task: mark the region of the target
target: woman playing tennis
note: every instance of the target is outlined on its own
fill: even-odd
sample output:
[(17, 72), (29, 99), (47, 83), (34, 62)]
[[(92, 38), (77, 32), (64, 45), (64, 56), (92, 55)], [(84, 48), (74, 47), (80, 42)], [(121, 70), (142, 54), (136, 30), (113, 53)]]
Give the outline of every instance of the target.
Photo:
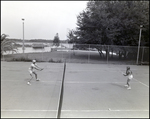
[(128, 88), (126, 89), (131, 89), (130, 83), (129, 82), (133, 79), (133, 75), (131, 70), (130, 69), (129, 65), (126, 70), (126, 74), (123, 74), (123, 75), (128, 77), (127, 80), (127, 84), (124, 86)]
[(28, 71), (29, 71), (31, 78), (27, 83), (29, 85), (31, 85), (31, 83), (30, 83), (33, 77), (33, 73), (35, 75), (36, 81), (40, 81), (39, 80), (37, 77), (37, 73), (36, 75), (35, 68), (37, 70), (41, 70), (39, 71), (43, 70), (43, 69), (39, 67), (36, 63), (36, 60), (32, 60), (32, 64), (30, 66)]

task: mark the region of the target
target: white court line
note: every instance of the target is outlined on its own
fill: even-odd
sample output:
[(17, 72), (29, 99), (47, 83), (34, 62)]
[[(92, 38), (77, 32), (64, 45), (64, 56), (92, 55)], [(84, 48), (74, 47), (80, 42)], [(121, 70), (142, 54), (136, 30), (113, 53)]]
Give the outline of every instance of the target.
[[(70, 71), (70, 70), (65, 73), (76, 73), (89, 72), (103, 72), (101, 71), (106, 72), (109, 70), (101, 70), (103, 71), (97, 70), (74, 70)], [(119, 72), (117, 71), (108, 71), (111, 72)]]
[[(124, 82), (64, 82), (67, 83), (86, 83), (84, 84), (89, 83), (126, 83)], [(132, 78), (138, 82), (133, 82), (131, 83), (138, 83), (139, 82), (140, 83), (145, 86), (149, 88), (149, 86), (141, 82), (134, 78)], [(6, 81), (10, 81), (14, 82), (17, 81), (17, 82), (22, 80), (1, 80), (1, 82), (4, 81), (5, 82)], [(42, 82), (49, 82), (54, 83), (56, 81), (39, 81)]]
[(56, 110), (0, 110), (4, 112), (5, 111), (15, 112), (24, 111), (36, 111), (34, 112), (39, 111), (43, 112), (46, 111), (58, 111)]
[(21, 80), (0, 80), (3, 81), (14, 81), (12, 82), (17, 81), (17, 82)]
[(60, 111), (69, 112), (94, 112), (107, 111), (123, 111), (121, 112), (128, 111), (136, 111), (134, 112), (139, 111), (141, 111), (139, 112), (144, 111), (150, 111), (148, 110), (113, 110), (109, 109), (111, 110), (107, 109), (105, 110), (62, 110)]
[[(116, 72), (120, 71), (120, 69), (116, 70), (109, 71), (111, 70), (108, 68), (104, 69), (106, 68), (99, 68), (101, 69), (97, 69), (85, 70), (73, 70), (67, 69), (67, 72), (70, 73), (82, 72), (87, 71), (96, 71), (100, 72), (103, 71)], [(131, 69), (134, 70), (138, 70), (136, 69)], [(114, 69), (113, 67), (112, 69)]]
[[(109, 83), (107, 84), (112, 83), (126, 83), (124, 82), (64, 82), (67, 83), (82, 83), (86, 84), (95, 83), (103, 84), (106, 83), (104, 84)], [(140, 83), (145, 86), (149, 88), (149, 86), (141, 82), (134, 78), (132, 78), (138, 82), (131, 82), (134, 83)]]
[[(137, 111), (141, 112), (144, 111), (142, 112), (146, 111), (150, 111), (148, 110), (116, 110), (106, 109), (104, 110), (62, 110), (60, 111), (67, 112), (94, 112), (107, 111), (119, 111), (123, 112), (127, 111), (132, 112), (139, 112)], [(18, 112), (22, 111), (20, 112), (27, 111), (28, 112), (29, 111), (30, 112), (35, 111), (33, 112), (40, 111), (41, 112), (54, 111), (56, 112), (58, 110), (0, 110), (3, 112), (7, 111), (14, 112)]]
[[(124, 82), (64, 82), (67, 83), (82, 83), (86, 84), (93, 83), (100, 83), (98, 84), (102, 83), (104, 84), (105, 83), (126, 83)], [(145, 86), (149, 88), (149, 86), (141, 82), (134, 78), (132, 78), (138, 82), (131, 82), (134, 83), (140, 83)], [(5, 81), (3, 82), (8, 81), (16, 82), (17, 81), (17, 82), (22, 80), (1, 80), (1, 81)], [(46, 82), (53, 83), (57, 81), (39, 81), (42, 82)]]
[[(73, 82), (67, 82), (67, 81), (64, 83), (85, 83), (83, 84), (90, 83), (103, 83), (101, 84), (106, 83), (106, 84), (113, 83), (127, 83), (125, 82), (75, 82), (71, 81)], [(139, 83), (137, 82), (131, 82), (134, 83)]]
[[(149, 86), (145, 84), (134, 78), (132, 78), (141, 84), (149, 88)], [(124, 73), (122, 71), (118, 69), (120, 72), (120, 73)]]
[(125, 111), (132, 112), (130, 111), (135, 112), (141, 112), (141, 111), (145, 112), (150, 110), (115, 110), (107, 109), (105, 110), (62, 110), (60, 111), (69, 112), (94, 112), (107, 111), (114, 111), (127, 112)]
[(145, 84), (134, 78), (133, 79), (145, 86), (149, 88), (149, 86)]
[[(19, 82), (17, 81), (24, 82), (23, 80), (22, 80), (0, 80), (5, 82), (6, 81), (17, 82), (15, 81)], [(57, 81), (40, 81), (42, 80), (38, 81), (39, 82), (52, 82), (52, 83)], [(34, 79), (33, 81), (35, 81)], [(36, 80), (36, 82), (37, 82), (37, 81)]]

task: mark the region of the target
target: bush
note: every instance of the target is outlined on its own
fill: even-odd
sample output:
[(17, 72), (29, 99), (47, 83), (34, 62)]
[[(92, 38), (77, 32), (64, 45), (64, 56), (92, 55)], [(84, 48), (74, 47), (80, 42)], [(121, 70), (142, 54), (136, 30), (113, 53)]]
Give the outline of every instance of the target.
[(19, 57), (21, 58), (13, 58), (12, 61), (22, 61), (31, 62), (33, 60), (23, 57)]
[(52, 59), (50, 59), (49, 62), (56, 63), (62, 63), (62, 61), (60, 60), (55, 61)]

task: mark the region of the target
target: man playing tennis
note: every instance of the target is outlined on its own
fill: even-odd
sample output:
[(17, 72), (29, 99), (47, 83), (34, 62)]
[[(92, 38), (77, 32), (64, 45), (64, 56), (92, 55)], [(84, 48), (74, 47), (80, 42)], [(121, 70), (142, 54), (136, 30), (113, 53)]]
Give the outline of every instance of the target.
[(130, 83), (129, 83), (133, 78), (132, 70), (131, 72), (129, 65), (126, 70), (126, 74), (122, 74), (125, 76), (128, 76), (127, 80), (127, 84), (124, 86), (128, 88), (126, 89), (131, 89)]
[(31, 78), (27, 83), (29, 85), (31, 85), (31, 83), (30, 83), (33, 77), (33, 73), (35, 75), (36, 81), (40, 81), (39, 80), (37, 77), (37, 73), (36, 75), (35, 68), (37, 70), (41, 70), (39, 71), (43, 70), (43, 69), (39, 67), (36, 63), (36, 60), (32, 60), (32, 63), (29, 68), (29, 71)]

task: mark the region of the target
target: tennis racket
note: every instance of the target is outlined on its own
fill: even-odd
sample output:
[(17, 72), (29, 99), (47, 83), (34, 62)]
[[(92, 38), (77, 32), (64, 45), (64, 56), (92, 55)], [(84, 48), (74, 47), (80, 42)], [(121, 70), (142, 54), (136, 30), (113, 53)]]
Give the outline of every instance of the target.
[(122, 72), (122, 75), (124, 75), (126, 74)]
[(43, 69), (42, 67), (42, 70), (41, 71), (45, 69), (47, 66), (46, 64)]

